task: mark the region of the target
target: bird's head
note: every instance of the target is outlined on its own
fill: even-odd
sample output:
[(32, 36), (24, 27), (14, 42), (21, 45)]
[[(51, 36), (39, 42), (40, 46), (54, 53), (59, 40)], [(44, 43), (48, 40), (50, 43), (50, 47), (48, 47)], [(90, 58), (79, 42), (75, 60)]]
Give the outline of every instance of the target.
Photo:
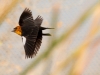
[(22, 31), (20, 26), (18, 26), (14, 28), (12, 32), (14, 32), (19, 35), (21, 36), (22, 35)]

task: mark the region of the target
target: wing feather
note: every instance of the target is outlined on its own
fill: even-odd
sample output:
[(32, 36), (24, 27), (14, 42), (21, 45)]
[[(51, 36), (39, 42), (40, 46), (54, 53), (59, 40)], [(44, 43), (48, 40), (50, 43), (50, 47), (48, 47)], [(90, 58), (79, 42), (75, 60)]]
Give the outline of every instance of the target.
[(27, 8), (25, 8), (25, 9), (22, 13), (19, 20), (19, 25), (22, 26), (23, 21), (28, 18), (31, 17), (33, 21), (32, 13), (31, 10), (30, 10)]
[(25, 49), (26, 56), (27, 58), (31, 58), (35, 56), (37, 53), (37, 52), (39, 49), (41, 45), (42, 41), (42, 31), (39, 31), (36, 41), (35, 42), (34, 38), (31, 38), (34, 36), (30, 36), (29, 38), (29, 35), (26, 39), (26, 43), (24, 47)]
[(43, 19), (40, 15), (34, 20), (34, 24), (40, 26), (43, 20)]
[(37, 54), (37, 52), (39, 49), (41, 45), (42, 41), (42, 30), (39, 30), (41, 24), (43, 20), (44, 19), (40, 16), (38, 16), (34, 21), (33, 19), (31, 11), (29, 9), (25, 9), (22, 14), (20, 18), (19, 23), (21, 25), (22, 33), (22, 37), (23, 35), (26, 39), (25, 45), (24, 46), (26, 57), (27, 58), (31, 58)]
[(23, 26), (21, 26), (22, 32), (22, 37), (23, 35), (26, 39), (26, 41), (24, 46), (25, 52), (27, 58), (32, 58), (34, 54), (35, 50), (35, 46), (38, 35), (39, 29), (40, 27), (38, 25), (34, 25), (33, 19), (32, 21), (31, 18), (27, 18), (27, 19), (23, 21)]

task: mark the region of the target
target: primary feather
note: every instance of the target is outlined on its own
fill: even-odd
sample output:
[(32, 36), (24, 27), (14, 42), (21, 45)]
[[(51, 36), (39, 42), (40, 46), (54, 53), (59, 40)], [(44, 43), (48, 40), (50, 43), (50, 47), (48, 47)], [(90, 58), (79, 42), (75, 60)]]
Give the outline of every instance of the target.
[(33, 21), (34, 19), (33, 20), (32, 14), (31, 10), (30, 10), (27, 8), (25, 8), (25, 9), (22, 13), (19, 19), (19, 25), (22, 26), (23, 21), (29, 18), (30, 17), (31, 17)]

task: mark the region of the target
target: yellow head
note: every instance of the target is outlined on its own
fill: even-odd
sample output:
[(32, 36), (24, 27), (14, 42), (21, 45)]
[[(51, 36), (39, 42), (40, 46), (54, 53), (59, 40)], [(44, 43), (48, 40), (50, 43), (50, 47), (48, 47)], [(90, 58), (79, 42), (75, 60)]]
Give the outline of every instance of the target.
[(19, 35), (21, 36), (22, 35), (22, 31), (20, 26), (17, 26), (17, 28), (16, 26), (12, 32), (14, 32)]

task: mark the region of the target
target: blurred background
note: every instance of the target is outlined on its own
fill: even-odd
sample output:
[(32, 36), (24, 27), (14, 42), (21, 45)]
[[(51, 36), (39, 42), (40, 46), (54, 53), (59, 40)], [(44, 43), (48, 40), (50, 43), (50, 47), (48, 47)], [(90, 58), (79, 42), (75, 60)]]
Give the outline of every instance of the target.
[[(100, 75), (100, 0), (0, 0), (0, 75)], [(14, 27), (18, 25), (19, 18), (21, 14), (26, 7), (32, 10), (33, 18), (35, 19), (38, 15), (42, 16), (44, 20), (43, 21), (42, 26), (56, 28), (52, 30), (47, 30), (43, 32), (45, 33), (49, 32), (53, 36), (49, 37), (43, 37), (42, 44), (37, 54), (34, 58), (30, 59), (25, 59), (25, 52), (23, 46), (22, 40), (20, 36), (16, 34), (11, 32), (12, 31)]]

